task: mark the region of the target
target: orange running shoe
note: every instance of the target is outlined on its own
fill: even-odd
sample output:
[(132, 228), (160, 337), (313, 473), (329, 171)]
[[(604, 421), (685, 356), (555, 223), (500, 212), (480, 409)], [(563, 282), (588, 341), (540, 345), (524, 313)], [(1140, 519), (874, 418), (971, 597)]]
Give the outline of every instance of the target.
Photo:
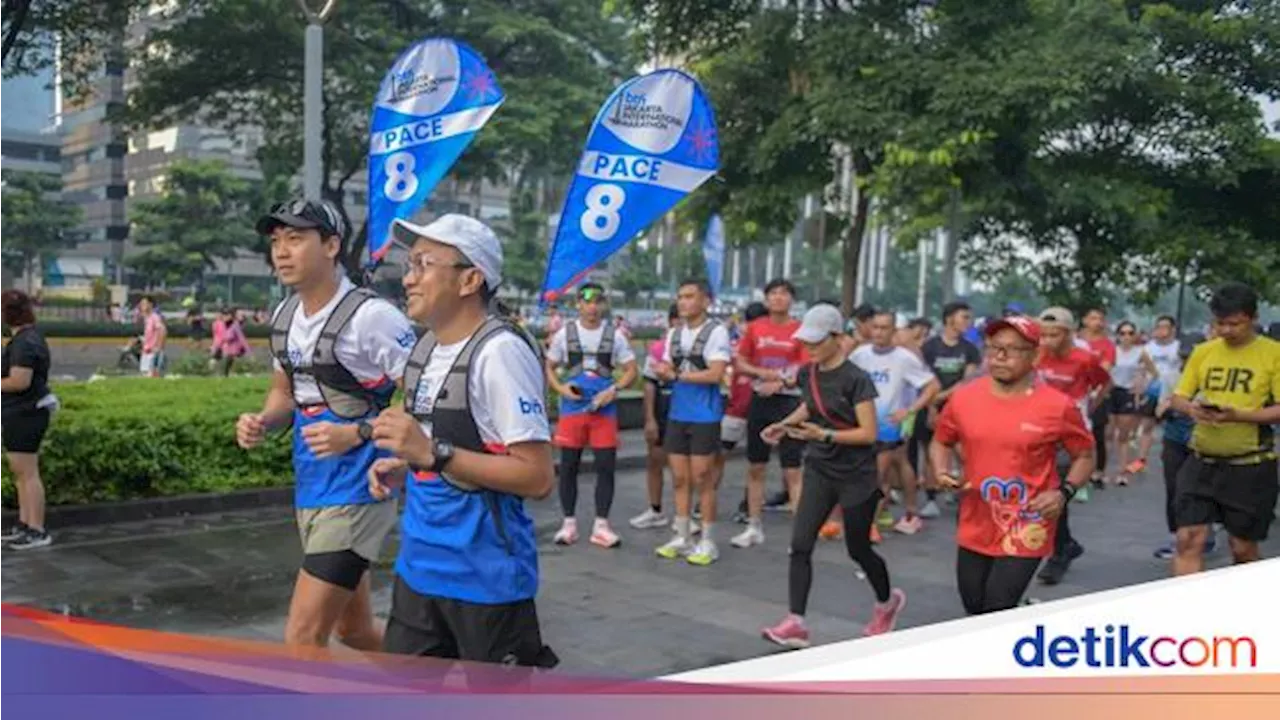
[(826, 540), (831, 540), (838, 539), (841, 535), (842, 528), (839, 522), (829, 521), (822, 525), (820, 532), (820, 537)]

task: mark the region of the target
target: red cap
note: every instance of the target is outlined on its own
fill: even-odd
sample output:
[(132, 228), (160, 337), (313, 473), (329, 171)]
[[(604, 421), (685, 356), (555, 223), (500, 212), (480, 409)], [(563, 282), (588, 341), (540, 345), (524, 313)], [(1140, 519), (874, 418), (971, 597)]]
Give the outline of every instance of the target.
[(989, 323), (984, 330), (985, 337), (989, 338), (1001, 330), (1006, 328), (1013, 329), (1026, 340), (1035, 345), (1039, 345), (1041, 338), (1041, 328), (1037, 321), (1029, 317), (1019, 315), (996, 319)]

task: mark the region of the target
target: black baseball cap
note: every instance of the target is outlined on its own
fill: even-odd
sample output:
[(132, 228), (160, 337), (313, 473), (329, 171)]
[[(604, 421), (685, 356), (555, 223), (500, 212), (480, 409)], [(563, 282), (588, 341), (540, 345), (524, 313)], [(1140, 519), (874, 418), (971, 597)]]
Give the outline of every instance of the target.
[(310, 201), (303, 199), (296, 199), (289, 202), (275, 205), (257, 221), (255, 228), (259, 235), (269, 235), (274, 229), (283, 225), (299, 229), (317, 229), (323, 237), (336, 236), (344, 243), (348, 238), (348, 228), (340, 213), (329, 201)]

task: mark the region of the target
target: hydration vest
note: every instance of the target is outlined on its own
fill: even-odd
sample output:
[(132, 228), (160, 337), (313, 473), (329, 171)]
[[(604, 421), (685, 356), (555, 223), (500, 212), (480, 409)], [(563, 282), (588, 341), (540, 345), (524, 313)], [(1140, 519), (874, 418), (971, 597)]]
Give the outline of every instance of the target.
[(272, 323), (270, 341), (271, 352), (289, 378), (292, 390), (295, 375), (309, 375), (315, 380), (324, 403), (335, 415), (347, 419), (362, 418), (382, 410), (389, 404), (389, 395), (365, 387), (336, 357), (335, 350), (337, 339), (363, 304), (378, 297), (373, 291), (365, 288), (353, 288), (341, 299), (322, 327), (311, 358), (295, 365), (289, 356), (288, 339), (293, 317), (299, 308), (301, 300), (296, 294), (284, 300)]
[[(574, 321), (566, 324), (567, 369), (564, 376), (570, 378), (576, 377), (584, 371), (584, 360), (585, 356), (579, 332), (578, 323)], [(595, 355), (597, 363), (597, 374), (606, 377), (612, 376), (614, 369), (612, 364), (615, 335), (614, 326), (607, 321), (602, 328), (601, 340)]]
[(708, 320), (699, 331), (690, 350), (689, 355), (684, 355), (680, 335), (684, 327), (673, 328), (668, 338), (668, 346), (670, 350), (673, 365), (678, 372), (686, 361), (697, 371), (705, 370), (707, 366), (705, 355), (705, 348), (713, 331), (720, 325), (716, 322)]

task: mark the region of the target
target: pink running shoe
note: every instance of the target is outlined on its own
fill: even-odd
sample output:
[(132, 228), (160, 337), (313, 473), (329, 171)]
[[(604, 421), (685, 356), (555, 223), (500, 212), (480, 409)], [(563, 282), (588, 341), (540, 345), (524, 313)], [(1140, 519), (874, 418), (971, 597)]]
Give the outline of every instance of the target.
[(561, 529), (557, 532), (553, 538), (554, 543), (560, 545), (573, 545), (578, 539), (578, 534), (575, 520), (571, 518), (566, 518), (563, 522)]
[(761, 632), (764, 638), (778, 645), (792, 649), (803, 649), (809, 647), (809, 631), (804, 625), (802, 619), (789, 613), (782, 621), (775, 626), (768, 628), (764, 628)]
[(604, 548), (612, 548), (618, 546), (621, 541), (620, 537), (615, 533), (607, 522), (597, 521), (594, 526), (593, 531), (589, 539), (591, 543)]
[(888, 633), (894, 629), (898, 616), (906, 604), (906, 595), (902, 590), (894, 588), (891, 592), (891, 598), (886, 603), (877, 603), (874, 608), (872, 620), (864, 627), (864, 634), (870, 636)]

